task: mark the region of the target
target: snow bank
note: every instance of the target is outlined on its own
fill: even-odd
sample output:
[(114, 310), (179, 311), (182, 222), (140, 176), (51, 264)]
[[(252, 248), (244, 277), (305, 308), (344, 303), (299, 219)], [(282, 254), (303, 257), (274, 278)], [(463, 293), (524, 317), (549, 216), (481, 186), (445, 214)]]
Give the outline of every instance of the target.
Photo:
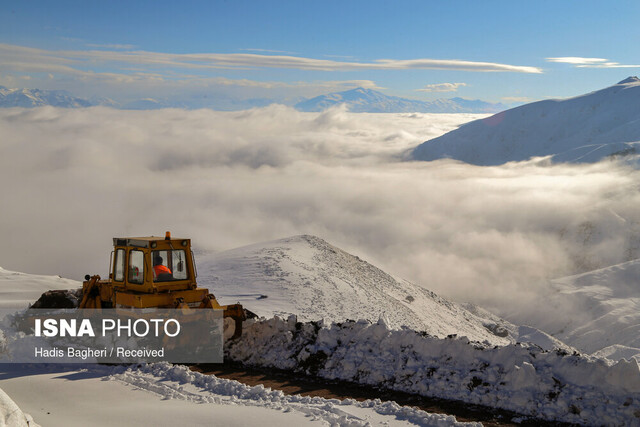
[(413, 408), (403, 407), (393, 402), (382, 402), (378, 399), (359, 402), (352, 399), (341, 400), (297, 395), (289, 396), (278, 390), (272, 390), (261, 385), (248, 386), (233, 380), (222, 379), (215, 376), (194, 372), (183, 366), (166, 363), (158, 363), (126, 368), (117, 368), (109, 379), (121, 381), (160, 395), (167, 399), (181, 399), (201, 403), (209, 403), (256, 406), (280, 410), (285, 412), (294, 411), (302, 412), (313, 419), (325, 421), (328, 425), (343, 426), (365, 426), (370, 424), (367, 420), (349, 412), (355, 408), (366, 408), (382, 415), (392, 416), (397, 420), (402, 420), (422, 426), (482, 426), (478, 423), (459, 423), (452, 415), (432, 414)]
[(382, 319), (374, 325), (366, 321), (336, 323), (326, 326), (319, 322), (298, 323), (293, 315), (286, 320), (276, 317), (266, 320), (248, 321), (241, 339), (227, 344), (228, 358), (250, 365), (301, 371), (324, 378), (345, 380), (428, 396), (456, 400), (514, 411), (532, 417), (581, 424), (640, 425), (640, 370), (635, 360), (610, 364), (603, 360), (561, 350), (547, 351), (533, 344), (519, 344), (497, 347), (470, 341), (465, 337), (438, 338), (410, 330), (391, 330)]
[(28, 415), (23, 413), (21, 409), (17, 405), (1, 388), (0, 390), (0, 426), (13, 427), (38, 427), (38, 425), (33, 422), (32, 418)]

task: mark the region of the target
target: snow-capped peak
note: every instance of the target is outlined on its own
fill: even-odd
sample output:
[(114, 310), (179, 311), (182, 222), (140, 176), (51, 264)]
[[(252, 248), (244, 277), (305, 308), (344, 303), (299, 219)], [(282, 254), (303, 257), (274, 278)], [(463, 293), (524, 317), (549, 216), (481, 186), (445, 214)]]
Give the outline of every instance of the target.
[(636, 155), (640, 150), (640, 78), (632, 76), (615, 85), (573, 98), (538, 101), (505, 111), (489, 118), (474, 121), (437, 138), (425, 142), (413, 150), (412, 157), (417, 160), (432, 160), (450, 158), (478, 165), (497, 165), (513, 161), (525, 161), (535, 157), (546, 157), (556, 162), (588, 163), (619, 156)]
[(619, 82), (618, 85), (625, 84), (635, 83), (639, 83), (640, 81), (640, 79), (636, 76), (631, 76)]
[(467, 100), (459, 98), (445, 99), (439, 99), (432, 101), (426, 101), (390, 96), (372, 89), (360, 87), (341, 92), (336, 92), (301, 101), (294, 106), (300, 111), (315, 112), (323, 111), (328, 108), (341, 104), (346, 104), (350, 112), (387, 113), (415, 112), (434, 113), (493, 113), (504, 110), (505, 106), (501, 104), (493, 104), (478, 100)]
[(303, 235), (249, 246), (229, 251), (198, 257), (199, 282), (211, 290), (224, 302), (240, 301), (245, 307), (259, 315), (269, 317), (274, 315), (287, 316), (294, 313), (300, 320), (311, 321), (323, 319), (329, 322), (341, 322), (347, 319), (365, 319), (375, 324), (382, 316), (390, 327), (396, 329), (405, 326), (440, 337), (454, 334), (478, 341), (488, 341), (495, 345), (503, 345), (518, 340), (517, 328), (499, 318), (488, 318), (442, 298), (418, 285), (395, 278), (371, 264), (334, 246), (315, 236)]

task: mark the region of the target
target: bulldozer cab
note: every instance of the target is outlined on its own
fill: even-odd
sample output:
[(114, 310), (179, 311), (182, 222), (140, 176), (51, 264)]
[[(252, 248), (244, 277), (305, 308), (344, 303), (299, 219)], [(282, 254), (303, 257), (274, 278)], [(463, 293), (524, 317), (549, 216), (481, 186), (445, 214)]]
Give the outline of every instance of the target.
[(190, 239), (172, 238), (169, 231), (164, 237), (129, 237), (113, 239), (114, 249), (110, 261), (109, 280), (101, 280), (99, 275), (85, 276), (82, 291), (82, 298), (78, 305), (80, 309), (95, 308), (177, 308), (182, 310), (197, 309), (223, 309), (224, 324), (223, 337), (234, 338), (242, 334), (242, 323), (248, 316), (241, 304), (220, 305), (214, 295), (206, 288), (198, 287), (196, 280), (196, 269)]
[(173, 239), (168, 232), (165, 237), (113, 238), (114, 248), (110, 277), (115, 287), (122, 288), (135, 292), (152, 293), (196, 288), (196, 272), (191, 247), (190, 239)]

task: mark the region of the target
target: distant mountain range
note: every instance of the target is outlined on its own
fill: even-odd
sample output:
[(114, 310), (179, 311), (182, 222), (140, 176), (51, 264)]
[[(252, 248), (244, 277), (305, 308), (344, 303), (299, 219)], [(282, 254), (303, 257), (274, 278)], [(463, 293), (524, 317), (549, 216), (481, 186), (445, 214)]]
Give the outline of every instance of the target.
[(440, 99), (432, 101), (423, 101), (390, 96), (374, 90), (361, 88), (324, 95), (302, 101), (294, 105), (297, 110), (308, 112), (318, 112), (339, 104), (346, 104), (350, 112), (383, 113), (409, 113), (413, 112), (426, 113), (494, 113), (505, 110), (506, 106), (500, 103), (494, 104), (479, 100), (467, 100), (462, 98)]
[(576, 163), (595, 162), (608, 157), (640, 153), (640, 78), (630, 77), (612, 86), (577, 97), (560, 100), (545, 100), (516, 107), (487, 118), (473, 121), (437, 138), (424, 142), (412, 151), (411, 157), (416, 160), (431, 160), (450, 158), (477, 165), (497, 165), (512, 161), (523, 161), (535, 157), (549, 157), (554, 162), (571, 162)]
[[(12, 90), (0, 85), (0, 108), (19, 107), (28, 108), (48, 105), (66, 108), (77, 108), (101, 105), (114, 108), (138, 110), (148, 110), (164, 108), (179, 108), (188, 109), (207, 108), (226, 111), (262, 107), (270, 104), (271, 100), (260, 98), (236, 101), (227, 98), (211, 97), (202, 97), (178, 101), (165, 99), (143, 98), (122, 103), (106, 98), (95, 98), (87, 99), (76, 97), (65, 91), (18, 88)], [(338, 104), (346, 104), (351, 112), (394, 113), (424, 112), (437, 113), (494, 113), (508, 108), (501, 104), (493, 104), (478, 100), (466, 100), (461, 98), (441, 99), (429, 102), (407, 99), (391, 96), (372, 90), (359, 88), (351, 90), (324, 95), (297, 103), (294, 107), (301, 111), (321, 111)]]
[(64, 91), (53, 91), (34, 89), (9, 89), (0, 85), (0, 107), (34, 107), (48, 105), (60, 107), (71, 108), (87, 107), (95, 104), (87, 100), (75, 97)]
[(48, 90), (21, 88), (10, 89), (0, 85), (0, 108), (5, 108), (18, 107), (29, 108), (43, 106), (52, 106), (66, 108), (79, 108), (102, 105), (115, 108), (132, 109), (152, 109), (176, 107), (165, 102), (148, 98), (138, 100), (123, 104), (107, 98), (94, 98), (88, 99), (76, 97), (65, 91), (59, 90)]

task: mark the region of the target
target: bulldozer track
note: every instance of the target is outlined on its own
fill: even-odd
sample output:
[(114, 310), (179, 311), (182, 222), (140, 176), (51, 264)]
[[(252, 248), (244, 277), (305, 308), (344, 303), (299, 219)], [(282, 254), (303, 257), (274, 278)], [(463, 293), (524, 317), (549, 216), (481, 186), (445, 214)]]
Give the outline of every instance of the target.
[[(288, 395), (294, 395), (299, 394), (303, 396), (322, 397), (328, 399), (345, 399), (349, 398), (361, 401), (369, 399), (379, 399), (383, 401), (394, 401), (400, 405), (416, 407), (427, 412), (454, 415), (458, 421), (471, 422), (480, 422), (486, 426), (535, 426), (560, 427), (571, 426), (571, 424), (551, 422), (537, 419), (528, 419), (522, 420), (523, 416), (509, 411), (501, 410), (455, 401), (432, 398), (342, 381), (329, 381), (281, 370), (250, 367), (243, 366), (237, 363), (227, 362), (221, 364), (200, 364), (191, 366), (191, 370), (208, 375), (214, 375), (220, 378), (235, 380), (249, 386), (262, 385), (269, 388), (279, 390)], [(515, 418), (520, 418), (521, 422), (510, 421)]]

